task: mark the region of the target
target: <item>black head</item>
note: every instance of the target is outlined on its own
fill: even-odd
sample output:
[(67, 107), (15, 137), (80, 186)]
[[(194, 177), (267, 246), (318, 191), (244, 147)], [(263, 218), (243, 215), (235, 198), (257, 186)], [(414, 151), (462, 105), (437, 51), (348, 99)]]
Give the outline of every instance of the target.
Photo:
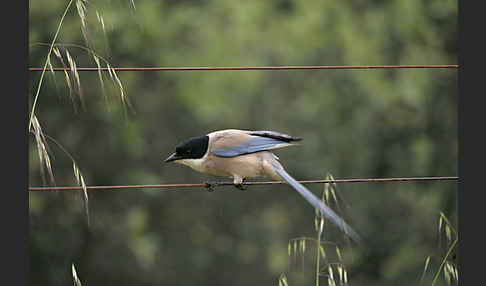
[(202, 158), (205, 154), (207, 150), (209, 141), (209, 136), (202, 136), (200, 137), (196, 137), (185, 140), (180, 143), (176, 147), (176, 151), (167, 158), (164, 162), (168, 162), (183, 159), (197, 159)]

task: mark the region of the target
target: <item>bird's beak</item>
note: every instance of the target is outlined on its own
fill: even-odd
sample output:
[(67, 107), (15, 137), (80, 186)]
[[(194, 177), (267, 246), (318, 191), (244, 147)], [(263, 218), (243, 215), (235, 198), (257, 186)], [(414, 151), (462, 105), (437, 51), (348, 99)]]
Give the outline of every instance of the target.
[(180, 159), (176, 153), (171, 154), (167, 159), (165, 159), (166, 164), (168, 162), (174, 161)]

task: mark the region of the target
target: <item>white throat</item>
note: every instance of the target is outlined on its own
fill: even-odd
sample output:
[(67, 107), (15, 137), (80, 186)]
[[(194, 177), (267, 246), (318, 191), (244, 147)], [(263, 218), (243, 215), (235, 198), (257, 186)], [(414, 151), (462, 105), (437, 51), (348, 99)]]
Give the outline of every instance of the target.
[(190, 167), (195, 170), (199, 172), (204, 172), (204, 165), (203, 167), (204, 160), (204, 156), (203, 158), (197, 159), (183, 159), (175, 161), (177, 163), (179, 163)]

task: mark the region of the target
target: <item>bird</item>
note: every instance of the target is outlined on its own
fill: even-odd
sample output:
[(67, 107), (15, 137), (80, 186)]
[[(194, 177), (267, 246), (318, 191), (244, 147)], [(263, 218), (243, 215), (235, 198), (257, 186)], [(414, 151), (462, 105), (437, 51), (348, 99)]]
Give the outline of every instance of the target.
[(181, 142), (175, 147), (175, 151), (164, 162), (173, 162), (185, 165), (199, 172), (219, 176), (232, 177), (234, 186), (243, 190), (243, 181), (247, 178), (264, 177), (276, 180), (283, 180), (294, 189), (309, 203), (321, 212), (324, 217), (328, 219), (355, 242), (361, 245), (361, 237), (340, 217), (310, 191), (291, 176), (283, 167), (278, 158), (271, 150), (297, 145), (295, 142), (301, 141), (302, 139), (278, 132), (272, 131), (255, 131), (235, 129), (227, 129), (212, 132), (202, 136), (192, 137)]

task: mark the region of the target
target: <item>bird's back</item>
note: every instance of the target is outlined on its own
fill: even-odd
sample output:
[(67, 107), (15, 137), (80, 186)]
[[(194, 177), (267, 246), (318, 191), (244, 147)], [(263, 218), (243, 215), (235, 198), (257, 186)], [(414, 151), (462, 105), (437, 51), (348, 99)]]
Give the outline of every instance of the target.
[(209, 148), (210, 152), (214, 155), (222, 157), (233, 157), (256, 152), (265, 151), (296, 145), (292, 142), (301, 140), (300, 138), (296, 138), (289, 135), (272, 131), (252, 131), (233, 129), (228, 129), (226, 130), (216, 131), (208, 134), (210, 147)]

